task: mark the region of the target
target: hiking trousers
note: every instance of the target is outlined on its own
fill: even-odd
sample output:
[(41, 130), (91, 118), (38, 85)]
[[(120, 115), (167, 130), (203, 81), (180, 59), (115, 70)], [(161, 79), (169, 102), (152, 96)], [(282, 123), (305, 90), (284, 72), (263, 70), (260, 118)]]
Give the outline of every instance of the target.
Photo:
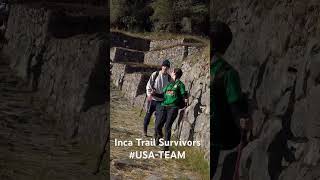
[(170, 141), (171, 137), (171, 133), (172, 125), (178, 114), (178, 110), (180, 110), (176, 107), (168, 106), (159, 106), (157, 112), (155, 129), (156, 135), (156, 137), (161, 138), (163, 137), (162, 128), (165, 127), (165, 141)]
[(216, 172), (219, 161), (219, 158), (221, 149), (220, 145), (214, 144), (215, 145), (211, 146), (210, 152), (211, 151), (210, 159), (211, 157), (210, 172), (210, 179), (213, 179)]
[(149, 103), (147, 107), (147, 111), (144, 119), (144, 127), (143, 129), (145, 134), (147, 134), (148, 125), (149, 125), (152, 114), (155, 112), (155, 116), (157, 113), (157, 107), (161, 105), (161, 101), (150, 100), (152, 101), (148, 102)]

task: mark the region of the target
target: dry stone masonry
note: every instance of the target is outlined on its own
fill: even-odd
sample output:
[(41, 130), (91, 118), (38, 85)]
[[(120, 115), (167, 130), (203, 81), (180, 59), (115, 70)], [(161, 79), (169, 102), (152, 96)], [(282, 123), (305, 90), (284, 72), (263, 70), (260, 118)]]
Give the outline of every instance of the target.
[[(35, 97), (41, 100), (42, 104), (48, 116), (52, 116), (56, 120), (57, 126), (64, 130), (63, 138), (72, 138), (83, 144), (89, 145), (94, 149), (101, 151), (107, 140), (107, 100), (108, 92), (107, 83), (109, 82), (106, 69), (108, 53), (107, 48), (107, 37), (105, 33), (104, 34), (107, 20), (104, 10), (99, 8), (87, 9), (70, 6), (56, 4), (48, 6), (31, 4), (12, 4), (10, 11), (7, 30), (5, 36), (8, 42), (4, 47), (2, 52), (10, 61), (10, 65), (32, 90), (36, 92)], [(74, 28), (69, 28), (71, 23)]]
[[(142, 107), (144, 102), (147, 82), (152, 72), (158, 70), (163, 60), (168, 58), (173, 63), (173, 67), (182, 67), (184, 74), (182, 80), (190, 94), (190, 105), (186, 111), (181, 111), (174, 124), (174, 133), (177, 138), (183, 140), (199, 140), (206, 153), (206, 158), (208, 158), (209, 150), (210, 133), (209, 112), (209, 59), (206, 55), (204, 46), (198, 42), (187, 39), (157, 40), (147, 40), (118, 33), (112, 33), (112, 40), (116, 40), (116, 42), (111, 42), (111, 44), (120, 46), (122, 48), (127, 48), (129, 52), (134, 50), (144, 54), (144, 61), (139, 63), (135, 61), (129, 61), (130, 57), (126, 59), (122, 59), (128, 57), (123, 55), (118, 62), (112, 61), (112, 73), (111, 78), (114, 85), (122, 90), (122, 91), (131, 104), (137, 107)], [(116, 57), (113, 55), (118, 47), (111, 47), (110, 52), (110, 57)], [(143, 48), (139, 47), (139, 42), (144, 42), (142, 44)], [(150, 46), (148, 48), (144, 47), (146, 43)], [(117, 42), (120, 40), (124, 42)]]
[[(246, 0), (242, 1), (238, 0), (219, 1), (214, 0), (212, 5), (211, 12), (213, 19), (219, 19), (230, 25), (234, 35), (234, 40), (225, 57), (239, 70), (243, 90), (249, 93), (254, 102), (252, 115), (253, 121), (253, 134), (254, 140), (248, 144), (244, 150), (241, 161), (240, 174), (242, 180), (312, 180), (320, 178), (320, 169), (319, 112), (320, 99), (319, 92), (320, 32), (320, 6), (319, 1), (305, 0), (298, 1), (274, 0)], [(234, 152), (224, 152), (224, 156), (220, 159), (219, 172), (215, 179), (228, 179), (227, 174), (228, 170), (227, 166), (233, 163), (230, 159), (234, 156)]]

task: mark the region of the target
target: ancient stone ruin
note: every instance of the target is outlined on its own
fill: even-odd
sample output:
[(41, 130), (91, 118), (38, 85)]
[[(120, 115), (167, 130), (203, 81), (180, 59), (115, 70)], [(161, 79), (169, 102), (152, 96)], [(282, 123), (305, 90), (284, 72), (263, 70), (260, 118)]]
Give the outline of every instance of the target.
[[(239, 70), (243, 90), (249, 93), (253, 103), (252, 113), (253, 125), (253, 140), (245, 148), (243, 152), (240, 169), (241, 180), (310, 180), (319, 179), (320, 157), (319, 151), (320, 147), (319, 111), (320, 99), (319, 83), (320, 47), (320, 20), (319, 16), (320, 6), (319, 1), (301, 1), (267, 0), (258, 1), (254, 0), (239, 0), (219, 1), (213, 0), (211, 18), (222, 20), (230, 25), (234, 35), (234, 40), (225, 57)], [(235, 162), (231, 160), (235, 157), (235, 152), (224, 152), (219, 167), (219, 171), (215, 179), (230, 179), (230, 169)]]
[[(107, 140), (108, 119), (107, 118), (107, 99), (109, 94), (107, 68), (108, 44), (106, 31), (107, 21), (106, 13), (104, 8), (59, 4), (41, 4), (37, 3), (19, 4), (11, 4), (5, 37), (8, 43), (4, 45), (2, 52), (3, 56), (10, 60), (10, 67), (24, 80), (31, 91), (35, 92), (34, 97), (41, 100), (41, 105), (47, 114), (56, 120), (56, 125), (62, 129), (64, 133), (60, 137), (68, 139), (72, 138), (83, 144), (90, 145), (91, 148), (101, 152)], [(100, 156), (97, 154), (96, 159)]]
[(183, 140), (197, 140), (201, 141), (202, 148), (207, 152), (206, 157), (208, 158), (210, 135), (209, 120), (209, 58), (205, 54), (206, 49), (203, 44), (194, 40), (185, 38), (162, 40), (155, 40), (135, 37), (118, 32), (112, 32), (111, 35), (110, 59), (112, 68), (111, 73), (112, 84), (121, 89), (125, 96), (132, 105), (140, 108), (143, 107), (144, 100), (146, 96), (146, 85), (152, 72), (160, 69), (161, 64), (164, 59), (170, 59), (173, 67), (179, 67), (183, 69), (184, 74), (181, 79), (185, 84), (190, 95), (189, 99), (190, 105), (185, 111), (181, 111), (173, 126), (174, 133), (177, 138)]

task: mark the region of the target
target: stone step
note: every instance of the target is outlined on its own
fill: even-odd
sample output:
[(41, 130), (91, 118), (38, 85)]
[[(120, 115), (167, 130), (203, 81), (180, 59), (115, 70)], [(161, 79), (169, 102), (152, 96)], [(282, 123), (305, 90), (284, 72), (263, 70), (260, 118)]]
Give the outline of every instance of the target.
[(150, 76), (152, 73), (153, 72), (159, 70), (159, 66), (147, 65), (143, 64), (131, 63), (112, 63), (111, 74), (111, 78), (113, 82), (117, 87), (121, 88), (122, 84), (124, 79), (123, 79), (126, 74), (138, 73), (142, 73), (148, 75), (150, 78)]
[(184, 44), (176, 45), (169, 47), (156, 50), (156, 49), (146, 52), (144, 58), (144, 64), (153, 65), (161, 65), (162, 61), (165, 59), (169, 59), (172, 65), (172, 67), (178, 67), (183, 61), (186, 57), (198, 53), (196, 52), (200, 52), (204, 45), (200, 44), (186, 43)]
[(150, 74), (146, 73), (129, 73), (124, 76), (123, 81), (121, 88), (122, 92), (124, 92), (125, 97), (128, 98), (132, 104), (137, 96), (141, 95), (145, 94), (146, 90), (146, 86), (150, 76)]
[(114, 47), (110, 49), (110, 60), (113, 62), (124, 62), (139, 63), (143, 63), (144, 61), (144, 56), (145, 56), (144, 52), (130, 49), (126, 48), (118, 47)]
[(157, 50), (165, 48), (169, 48), (175, 46), (191, 44), (202, 44), (201, 42), (194, 39), (188, 38), (178, 38), (180, 39), (175, 39), (157, 40), (151, 40), (150, 45), (149, 51)]
[(140, 38), (132, 36), (119, 32), (111, 32), (111, 40), (110, 47), (120, 47), (124, 48), (133, 49), (141, 51), (148, 51), (150, 46), (150, 40), (148, 39)]
[(124, 94), (125, 97), (129, 100), (131, 104), (138, 107), (142, 106), (144, 101), (146, 90), (146, 86), (149, 79), (152, 73), (153, 72), (159, 70), (158, 66), (147, 65), (143, 64), (137, 64), (133, 63), (129, 64), (121, 63), (113, 63), (112, 66), (112, 73), (111, 77), (113, 84), (120, 89), (121, 89)]

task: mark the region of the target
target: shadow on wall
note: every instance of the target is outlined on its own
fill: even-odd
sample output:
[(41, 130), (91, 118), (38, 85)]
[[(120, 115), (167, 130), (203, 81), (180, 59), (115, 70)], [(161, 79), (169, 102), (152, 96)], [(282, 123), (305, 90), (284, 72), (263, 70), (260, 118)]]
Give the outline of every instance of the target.
[(50, 21), (48, 26), (48, 30), (50, 34), (54, 37), (59, 38), (65, 38), (81, 34), (92, 34), (100, 32), (106, 32), (106, 28), (105, 24), (107, 18), (104, 16), (93, 17), (87, 16), (68, 16), (65, 14), (58, 12), (56, 12), (56, 14)]
[(99, 60), (96, 64), (93, 71), (92, 72), (89, 79), (89, 85), (86, 92), (85, 97), (85, 101), (82, 107), (81, 111), (87, 111), (90, 107), (98, 105), (102, 105), (105, 104), (109, 94), (109, 81), (110, 76), (106, 70), (106, 67), (108, 67), (107, 60), (106, 62), (104, 57), (107, 57), (108, 51), (107, 52), (108, 47), (108, 43), (104, 43), (100, 48), (100, 53), (98, 58)]
[(103, 6), (103, 5), (107, 7), (108, 1), (104, 0), (10, 0), (10, 3), (66, 3), (75, 4), (90, 5), (99, 6)]

